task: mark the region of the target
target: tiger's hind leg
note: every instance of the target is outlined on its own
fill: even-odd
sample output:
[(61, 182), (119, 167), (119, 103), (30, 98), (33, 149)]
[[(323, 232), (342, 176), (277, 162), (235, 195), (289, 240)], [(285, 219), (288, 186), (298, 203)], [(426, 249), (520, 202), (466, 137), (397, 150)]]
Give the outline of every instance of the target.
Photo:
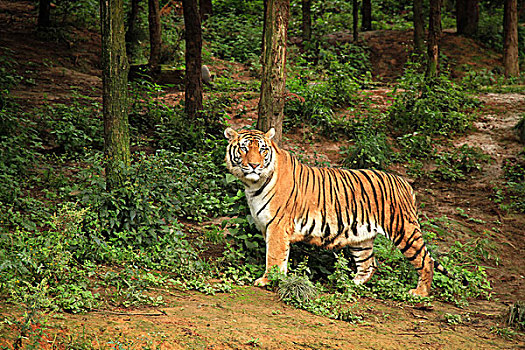
[(358, 246), (352, 246), (348, 247), (352, 254), (357, 269), (356, 274), (353, 280), (355, 284), (359, 285), (365, 283), (369, 281), (376, 269), (376, 263), (373, 250), (373, 239), (370, 239), (363, 242)]
[(415, 225), (410, 225), (406, 231), (400, 234), (403, 236), (398, 239), (394, 239), (394, 242), (403, 254), (411, 263), (413, 265), (419, 276), (417, 287), (408, 292), (413, 295), (426, 297), (429, 295), (433, 278), (434, 268), (434, 261), (427, 250), (419, 225)]

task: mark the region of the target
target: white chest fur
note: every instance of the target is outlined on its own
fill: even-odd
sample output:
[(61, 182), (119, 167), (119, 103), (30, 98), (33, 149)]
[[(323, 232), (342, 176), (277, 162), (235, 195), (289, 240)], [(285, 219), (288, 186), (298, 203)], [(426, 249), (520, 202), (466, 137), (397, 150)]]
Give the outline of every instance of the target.
[(270, 209), (270, 203), (271, 199), (275, 192), (274, 189), (276, 179), (275, 175), (268, 184), (266, 184), (262, 190), (259, 188), (254, 189), (246, 187), (245, 191), (247, 200), (252, 216), (257, 227), (265, 236), (266, 230), (267, 224), (272, 220), (273, 216)]

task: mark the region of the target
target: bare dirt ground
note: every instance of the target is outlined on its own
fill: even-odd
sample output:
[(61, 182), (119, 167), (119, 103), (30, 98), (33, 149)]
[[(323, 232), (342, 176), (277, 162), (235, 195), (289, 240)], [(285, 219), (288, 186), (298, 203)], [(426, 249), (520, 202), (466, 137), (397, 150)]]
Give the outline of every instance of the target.
[[(435, 182), (424, 180), (414, 181), (419, 201), (425, 203), (422, 214), (432, 218), (446, 215), (468, 229), (453, 233), (440, 244), (445, 248), (457, 240), (464, 242), (485, 235), (494, 242), (494, 252), (499, 258), (499, 265), (489, 261), (487, 270), (493, 287), (493, 297), (490, 301), (472, 300), (469, 306), (460, 309), (450, 304), (433, 302), (431, 308), (419, 308), (400, 303), (365, 298), (355, 303), (355, 312), (364, 320), (355, 324), (313, 315), (286, 305), (279, 301), (275, 293), (252, 287), (237, 287), (230, 293), (211, 296), (195, 292), (161, 289), (152, 293), (164, 296), (166, 304), (159, 308), (111, 309), (79, 315), (52, 313), (46, 314), (46, 326), (41, 329), (44, 335), (39, 347), (47, 349), (155, 349), (243, 349), (257, 347), (265, 349), (510, 349), (525, 348), (525, 339), (522, 334), (506, 338), (496, 331), (504, 326), (504, 315), (511, 302), (525, 299), (525, 277), (524, 240), (525, 216), (503, 212), (490, 198), (494, 186), (502, 182), (502, 161), (514, 157), (523, 149), (512, 129), (525, 109), (525, 93), (482, 94), (478, 97), (484, 102), (472, 131), (451, 141), (456, 146), (466, 143), (483, 149), (492, 159), (474, 179), (458, 183)], [(0, 1), (0, 50), (9, 50), (18, 63), (19, 74), (29, 77), (12, 94), (25, 109), (41, 103), (67, 102), (72, 90), (79, 89), (85, 94), (99, 97), (101, 85), (99, 66), (99, 37), (97, 33), (79, 30), (72, 42), (49, 42), (36, 36), (34, 3), (29, 1)], [(375, 76), (390, 79), (399, 74), (403, 63), (404, 48), (410, 40), (410, 33), (379, 31), (364, 34), (371, 48)], [(446, 32), (443, 48), (448, 56), (460, 63), (467, 55), (471, 61), (490, 68), (497, 59), (483, 48), (468, 41), (470, 56), (458, 49), (465, 41)], [(305, 142), (305, 135), (287, 134), (288, 148), (298, 147), (309, 153), (316, 153), (334, 163), (339, 160), (339, 143), (316, 137)], [(256, 116), (257, 105), (255, 97), (244, 102), (247, 117), (230, 121), (235, 126), (251, 124)], [(14, 305), (0, 305), (1, 316), (22, 315), (23, 307)], [(452, 326), (445, 319), (446, 314), (461, 315), (464, 322)], [(376, 99), (388, 103), (385, 98), (387, 89), (371, 91)], [(12, 348), (13, 344), (7, 339), (0, 339), (0, 348)], [(459, 215), (457, 207), (463, 209), (473, 221)], [(12, 326), (4, 322), (0, 327), (3, 333)], [(181, 96), (175, 90), (172, 94), (174, 101)]]

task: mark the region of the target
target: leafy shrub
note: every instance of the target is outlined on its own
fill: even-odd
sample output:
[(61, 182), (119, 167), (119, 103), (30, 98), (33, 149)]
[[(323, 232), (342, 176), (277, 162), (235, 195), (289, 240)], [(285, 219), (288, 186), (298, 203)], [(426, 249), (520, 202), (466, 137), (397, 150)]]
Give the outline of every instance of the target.
[(0, 91), (0, 108), (3, 108), (5, 103), (4, 95), (7, 95), (8, 91), (19, 83), (24, 78), (17, 74), (14, 68), (16, 66), (16, 62), (12, 57), (12, 51), (8, 48), (4, 47), (0, 47), (0, 48), (3, 53), (0, 57), (0, 86), (2, 87)]
[(428, 135), (416, 133), (404, 135), (398, 138), (398, 142), (401, 147), (401, 151), (399, 152), (399, 156), (404, 159), (408, 160), (419, 159), (429, 159), (434, 153), (434, 142)]
[(203, 39), (209, 43), (209, 49), (215, 57), (228, 60), (240, 62), (247, 62), (248, 60), (261, 55), (262, 21), (262, 16), (256, 16), (249, 14), (238, 14), (232, 13), (231, 8), (226, 12), (220, 14), (216, 13), (206, 21), (203, 33)]
[(84, 154), (86, 149), (96, 149), (101, 150), (103, 146), (103, 123), (100, 115), (101, 107), (99, 102), (86, 96), (79, 95), (75, 95), (67, 105), (59, 103), (55, 104), (48, 103), (43, 105), (41, 109), (37, 111), (41, 118), (44, 124), (44, 129), (50, 132), (45, 134), (51, 137), (46, 141), (54, 146), (56, 152), (64, 152), (69, 156), (74, 156)]
[(507, 205), (503, 205), (503, 207), (514, 210), (518, 212), (525, 213), (525, 162), (523, 158), (522, 159), (506, 160), (503, 167), (505, 180), (505, 196), (510, 203)]
[[(177, 225), (172, 225), (170, 230), (153, 242), (138, 244), (134, 244), (104, 237), (102, 223), (94, 211), (77, 203), (65, 203), (51, 218), (46, 228), (35, 232), (21, 230), (14, 232), (0, 232), (0, 295), (8, 298), (13, 301), (29, 303), (33, 295), (39, 295), (38, 299), (31, 303), (35, 309), (59, 309), (73, 313), (86, 311), (98, 307), (103, 298), (109, 298), (110, 303), (124, 307), (143, 304), (156, 305), (163, 300), (143, 294), (151, 286), (167, 285), (167, 282), (185, 287), (198, 289), (204, 292), (212, 292), (217, 288), (208, 285), (203, 279), (211, 274), (210, 266), (199, 258), (196, 250), (188, 241)], [(133, 267), (114, 272), (112, 268), (104, 272), (104, 268), (94, 264), (100, 262), (120, 265), (132, 263)], [(141, 270), (145, 268), (170, 271), (170, 275), (155, 274)], [(104, 286), (105, 294), (101, 295), (93, 292), (96, 286)], [(217, 286), (224, 291), (226, 286)]]
[(388, 142), (385, 134), (381, 132), (368, 130), (361, 130), (354, 139), (355, 144), (345, 148), (343, 147), (341, 152), (344, 156), (343, 165), (354, 169), (371, 168), (383, 170), (389, 165), (392, 157), (392, 150)]
[(480, 15), (476, 37), (478, 40), (488, 46), (498, 50), (498, 51), (502, 51), (503, 47), (502, 45), (503, 41), (503, 24), (501, 20), (503, 17), (503, 10), (500, 6), (500, 8), (483, 9), (480, 13)]
[[(347, 44), (328, 49), (321, 48), (317, 51), (305, 53), (306, 59), (301, 56), (295, 57), (296, 65), (287, 81), (287, 87), (291, 94), (285, 105), (285, 127), (289, 128), (303, 124), (318, 128), (323, 134), (332, 136), (337, 135), (347, 135), (352, 133), (355, 128), (354, 122), (343, 116), (338, 116), (334, 113), (336, 109), (356, 105), (364, 100), (360, 90), (371, 81), (368, 54), (365, 48), (357, 45)], [(309, 81), (309, 77), (313, 69), (317, 70), (325, 78), (321, 81)], [(312, 65), (311, 61), (318, 62)]]
[(465, 179), (466, 175), (476, 170), (481, 171), (481, 162), (486, 161), (490, 158), (482, 152), (481, 149), (469, 146), (465, 144), (460, 147), (455, 149), (451, 152), (441, 152), (436, 155), (436, 163), (437, 167), (434, 171), (434, 174), (438, 177), (444, 180), (453, 181), (461, 180)]
[[(18, 301), (26, 299), (28, 295), (42, 293), (41, 298), (38, 302), (39, 307), (61, 308), (72, 312), (76, 312), (92, 308), (98, 304), (97, 295), (91, 292), (88, 287), (87, 273), (90, 269), (78, 262), (77, 258), (81, 256), (80, 251), (89, 251), (92, 245), (91, 236), (84, 236), (81, 232), (82, 223), (86, 218), (86, 211), (77, 211), (74, 206), (64, 206), (59, 214), (53, 217), (49, 224), (52, 229), (42, 231), (30, 232), (23, 230), (15, 232), (6, 232), (0, 233), (0, 255), (2, 263), (0, 265), (0, 293)], [(75, 297), (70, 293), (75, 289)]]
[(466, 130), (470, 125), (472, 115), (468, 110), (476, 105), (476, 101), (466, 95), (461, 86), (455, 85), (445, 74), (429, 80), (420, 72), (418, 64), (412, 63), (407, 67), (398, 87), (394, 91), (394, 101), (388, 112), (390, 125), (396, 132), (404, 134), (419, 132), (431, 135), (447, 135)]
[(1, 231), (16, 227), (24, 227), (29, 230), (36, 229), (35, 221), (44, 220), (49, 214), (41, 201), (31, 197), (31, 192), (24, 190), (32, 181), (34, 173), (42, 159), (40, 151), (42, 144), (39, 136), (37, 124), (15, 104), (11, 100), (6, 98), (3, 105), (0, 105), (0, 223)]
[(367, 47), (357, 44), (346, 43), (319, 49), (316, 59), (318, 62), (318, 69), (334, 79), (349, 77), (360, 84), (361, 88), (365, 86), (371, 81), (370, 71), (371, 73), (371, 66), (368, 49)]
[(107, 191), (105, 179), (102, 172), (103, 164), (99, 154), (92, 160), (93, 166), (82, 173), (83, 182), (88, 185), (83, 190), (83, 201), (97, 210), (104, 226), (110, 236), (118, 233), (121, 244), (148, 245), (157, 240), (158, 230), (164, 230), (180, 216), (196, 220), (224, 213), (229, 207), (222, 199), (227, 195), (223, 186), (223, 169), (214, 163), (209, 154), (194, 151), (177, 154), (170, 151), (160, 150), (155, 155), (140, 154), (134, 155), (134, 163), (126, 170), (127, 180), (122, 187)]
[[(232, 103), (227, 95), (205, 99), (205, 110), (199, 120), (188, 120), (181, 104), (173, 106), (164, 102), (163, 98), (166, 94), (166, 87), (146, 80), (140, 80), (133, 83), (132, 96), (132, 107), (129, 115), (131, 135), (135, 142), (140, 144), (146, 141), (148, 146), (153, 146), (157, 149), (163, 149), (175, 152), (181, 152), (198, 149), (215, 150), (215, 154), (221, 151), (225, 152), (226, 142), (222, 134), (225, 127), (224, 123), (225, 117), (224, 108)], [(150, 139), (144, 135), (155, 135)], [(224, 153), (219, 156), (222, 163)], [(217, 141), (221, 147), (216, 147)]]

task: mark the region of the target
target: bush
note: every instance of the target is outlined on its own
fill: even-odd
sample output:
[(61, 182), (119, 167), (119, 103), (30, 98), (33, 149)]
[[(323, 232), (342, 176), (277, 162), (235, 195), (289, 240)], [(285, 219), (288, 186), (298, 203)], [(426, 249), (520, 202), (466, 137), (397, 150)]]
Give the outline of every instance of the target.
[(371, 168), (380, 170), (384, 170), (390, 164), (393, 152), (388, 142), (385, 134), (379, 131), (365, 130), (360, 130), (354, 138), (355, 144), (347, 147), (348, 148), (342, 147), (341, 153), (344, 157), (343, 161), (343, 165), (350, 168), (356, 169)]
[(401, 147), (401, 151), (398, 154), (400, 158), (410, 161), (416, 159), (427, 159), (431, 158), (434, 154), (434, 142), (430, 136), (424, 134), (414, 133), (404, 135), (398, 138), (398, 142)]
[(244, 63), (255, 57), (259, 57), (261, 53), (262, 23), (262, 16), (257, 16), (249, 14), (239, 14), (231, 13), (231, 7), (228, 11), (219, 15), (216, 13), (206, 21), (203, 33), (203, 38), (209, 45), (210, 52), (216, 57), (227, 60), (240, 62)]
[(465, 144), (458, 148), (457, 148), (452, 152), (441, 152), (436, 155), (436, 163), (437, 167), (434, 171), (434, 174), (438, 177), (444, 180), (453, 181), (461, 180), (465, 179), (466, 175), (476, 170), (481, 171), (481, 162), (486, 161), (490, 158), (482, 152), (481, 149), (469, 146)]
[(212, 216), (224, 214), (231, 205), (224, 200), (228, 193), (224, 184), (223, 169), (210, 159), (210, 154), (193, 151), (179, 154), (164, 150), (158, 150), (155, 155), (135, 154), (133, 163), (126, 171), (127, 180), (122, 187), (107, 192), (103, 169), (101, 154), (92, 159), (92, 167), (82, 172), (80, 181), (88, 186), (82, 189), (84, 203), (96, 209), (108, 235), (112, 237), (117, 233), (122, 244), (148, 245), (157, 240), (159, 230), (163, 231), (179, 217), (197, 220)]
[(454, 133), (464, 131), (470, 127), (472, 116), (470, 109), (476, 106), (477, 102), (468, 96), (460, 86), (456, 85), (444, 74), (430, 80), (424, 77), (423, 73), (418, 72), (419, 66), (411, 63), (405, 71), (405, 75), (401, 79), (399, 86), (394, 91), (394, 101), (388, 112), (389, 123), (396, 133), (406, 134), (418, 132), (430, 135), (440, 135), (447, 136)]
[(71, 99), (70, 104), (45, 104), (35, 113), (40, 115), (40, 119), (44, 124), (42, 129), (50, 131), (44, 134), (50, 138), (45, 140), (47, 144), (51, 144), (55, 153), (65, 153), (67, 156), (72, 157), (83, 155), (86, 149), (102, 150), (103, 146), (103, 122), (101, 116), (101, 106), (99, 102), (86, 96), (76, 94)]
[(525, 158), (519, 159), (510, 159), (505, 161), (503, 166), (505, 182), (505, 189), (504, 191), (507, 199), (510, 203), (508, 205), (504, 205), (505, 208), (514, 210), (518, 212), (525, 213)]

